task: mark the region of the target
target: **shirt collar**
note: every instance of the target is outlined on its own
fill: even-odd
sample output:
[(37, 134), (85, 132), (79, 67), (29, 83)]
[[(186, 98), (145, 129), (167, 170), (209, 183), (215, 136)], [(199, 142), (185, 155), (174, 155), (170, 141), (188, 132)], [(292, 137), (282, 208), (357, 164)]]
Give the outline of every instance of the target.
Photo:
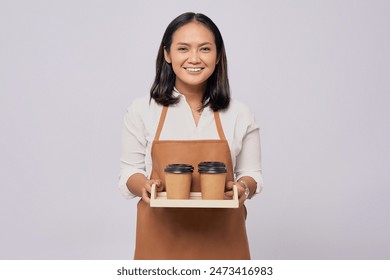
[(183, 97), (184, 97), (184, 95), (178, 91), (176, 87), (174, 87), (173, 92), (173, 96), (176, 97), (180, 97), (178, 96)]
[[(174, 93), (172, 93), (174, 97), (183, 97), (185, 101), (185, 96), (181, 93), (178, 91), (176, 87), (174, 87), (173, 92)], [(207, 116), (208, 115), (213, 111), (211, 110), (210, 106), (205, 107), (202, 114)]]
[(176, 89), (178, 88), (174, 87), (173, 92), (173, 96), (175, 97), (184, 96)]

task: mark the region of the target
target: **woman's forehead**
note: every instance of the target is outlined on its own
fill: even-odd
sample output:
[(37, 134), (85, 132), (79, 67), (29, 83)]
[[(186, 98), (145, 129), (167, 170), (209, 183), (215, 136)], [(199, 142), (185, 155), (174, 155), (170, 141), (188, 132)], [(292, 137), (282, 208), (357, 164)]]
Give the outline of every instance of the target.
[(189, 44), (194, 43), (199, 44), (203, 44), (207, 43), (214, 44), (215, 42), (214, 36), (212, 32), (208, 27), (201, 23), (197, 22), (190, 22), (177, 29), (174, 33), (172, 39), (172, 43), (182, 43)]

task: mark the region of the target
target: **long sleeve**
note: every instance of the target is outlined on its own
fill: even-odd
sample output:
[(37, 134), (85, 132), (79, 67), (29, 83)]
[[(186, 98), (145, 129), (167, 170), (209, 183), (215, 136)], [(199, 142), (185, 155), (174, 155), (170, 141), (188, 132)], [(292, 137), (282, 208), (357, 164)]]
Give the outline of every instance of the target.
[(120, 169), (119, 186), (120, 190), (123, 195), (128, 198), (133, 198), (134, 196), (127, 188), (126, 184), (129, 177), (136, 173), (140, 173), (147, 176), (145, 160), (147, 143), (145, 126), (142, 118), (138, 111), (140, 107), (138, 105), (136, 100), (127, 110), (126, 114), (125, 114), (122, 132), (121, 147)]
[(240, 147), (240, 150), (236, 157), (236, 164), (235, 169), (236, 179), (244, 176), (250, 176), (257, 182), (257, 186), (256, 193), (261, 192), (263, 185), (262, 171), (261, 162), (261, 152), (259, 128), (256, 123), (255, 118), (252, 112), (244, 105), (245, 110), (241, 110), (236, 120), (235, 133), (237, 143), (242, 143), (240, 144), (236, 145)]

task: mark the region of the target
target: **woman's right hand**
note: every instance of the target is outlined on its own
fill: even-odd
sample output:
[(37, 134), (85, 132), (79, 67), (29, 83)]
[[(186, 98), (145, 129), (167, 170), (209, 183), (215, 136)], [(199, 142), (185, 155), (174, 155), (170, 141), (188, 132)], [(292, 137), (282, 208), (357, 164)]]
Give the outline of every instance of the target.
[(149, 179), (151, 180), (146, 180), (144, 186), (142, 190), (142, 198), (146, 203), (150, 204), (150, 196), (152, 185), (155, 184), (156, 186), (156, 191), (159, 192), (163, 191), (163, 184), (161, 180), (157, 179)]

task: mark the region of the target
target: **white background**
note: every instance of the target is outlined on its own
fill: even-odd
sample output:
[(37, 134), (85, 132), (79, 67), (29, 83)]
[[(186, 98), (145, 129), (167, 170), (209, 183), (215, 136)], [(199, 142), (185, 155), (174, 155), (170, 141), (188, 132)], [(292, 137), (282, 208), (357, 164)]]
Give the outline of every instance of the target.
[(227, 51), (233, 97), (250, 105), (261, 127), (262, 153), (265, 186), (263, 193), (247, 203), (248, 213), (247, 225), (253, 259), (388, 259), (390, 255), (390, 207), (389, 202), (390, 116), (387, 108), (390, 103), (390, 32), (389, 3), (385, 1), (220, 1), (88, 1), (0, 0), (0, 228), (0, 259), (132, 259), (134, 244), (136, 200), (123, 199), (117, 188), (122, 120), (127, 107), (134, 98), (148, 94), (154, 75), (157, 50), (165, 28), (174, 17), (186, 11), (202, 12), (213, 19), (223, 34)]

